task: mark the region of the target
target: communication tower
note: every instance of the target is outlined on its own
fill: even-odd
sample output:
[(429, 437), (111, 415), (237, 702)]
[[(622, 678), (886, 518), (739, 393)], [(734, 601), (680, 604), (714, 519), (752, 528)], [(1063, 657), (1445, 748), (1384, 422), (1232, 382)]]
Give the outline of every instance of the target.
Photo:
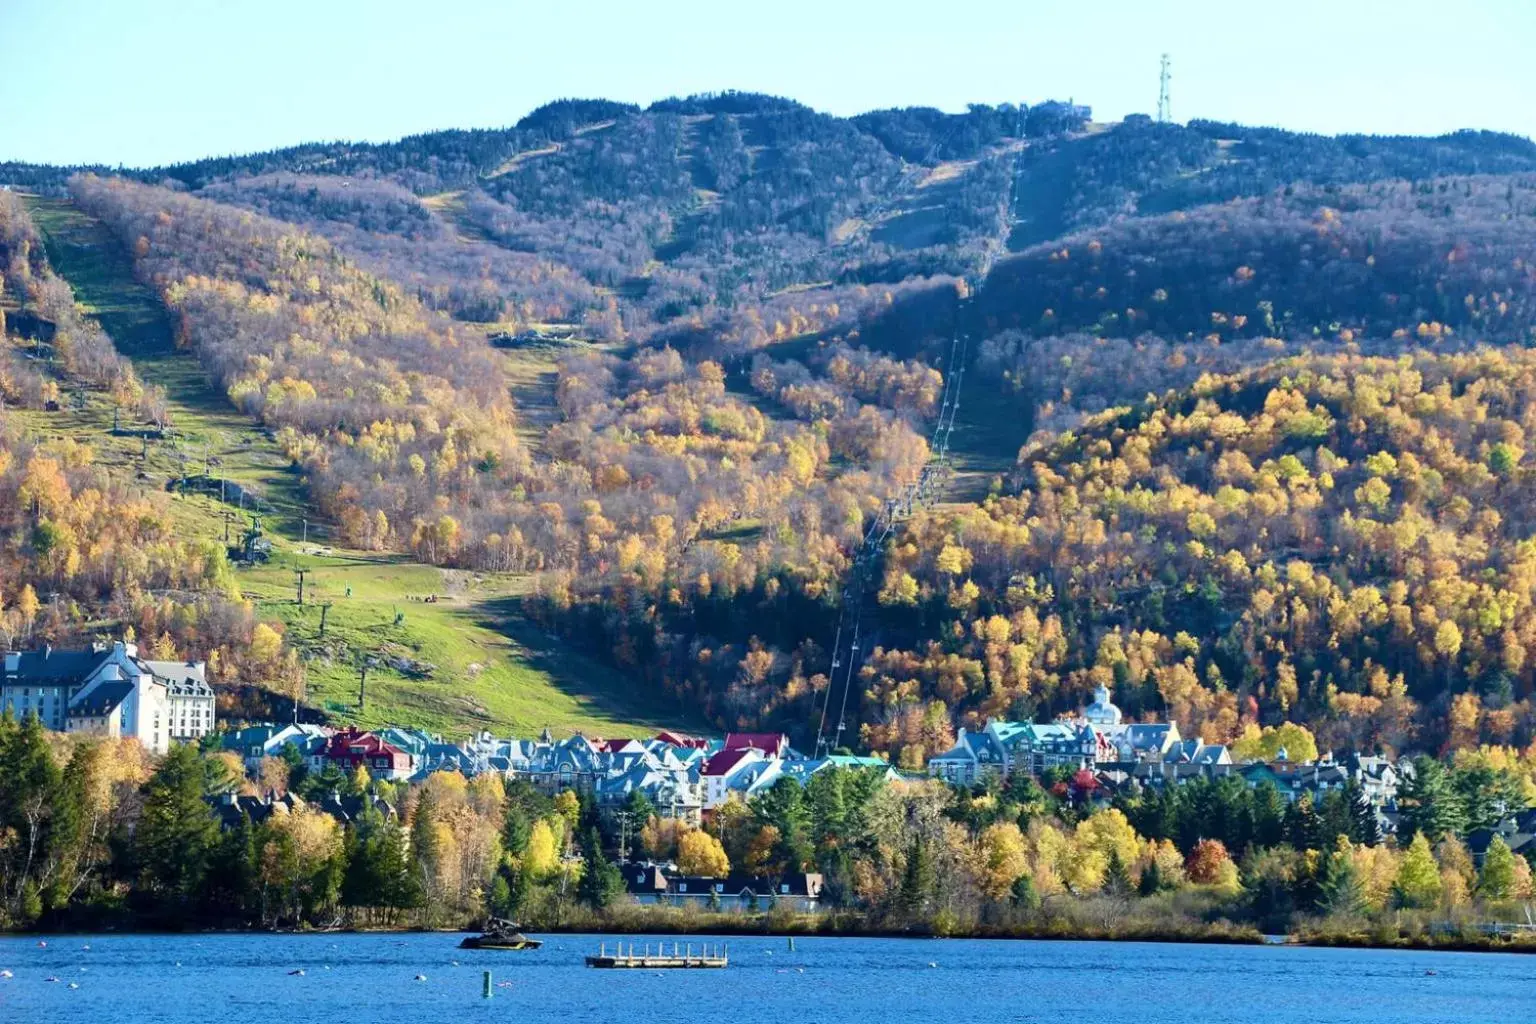
[(1169, 54), (1165, 53), (1160, 56), (1160, 87), (1157, 111), (1157, 121), (1161, 123), (1169, 121), (1171, 117), (1171, 99), (1170, 94), (1171, 72), (1171, 60)]

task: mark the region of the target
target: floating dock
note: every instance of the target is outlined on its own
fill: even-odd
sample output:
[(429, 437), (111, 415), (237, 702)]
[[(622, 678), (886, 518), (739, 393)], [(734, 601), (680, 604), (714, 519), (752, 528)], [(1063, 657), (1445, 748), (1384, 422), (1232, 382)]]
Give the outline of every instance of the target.
[(696, 953), (692, 944), (673, 943), (669, 951), (664, 943), (658, 943), (654, 951), (648, 943), (638, 949), (634, 943), (618, 944), (611, 954), (604, 943), (598, 954), (585, 957), (587, 967), (614, 969), (690, 969), (723, 968), (728, 965), (728, 946), (702, 945)]

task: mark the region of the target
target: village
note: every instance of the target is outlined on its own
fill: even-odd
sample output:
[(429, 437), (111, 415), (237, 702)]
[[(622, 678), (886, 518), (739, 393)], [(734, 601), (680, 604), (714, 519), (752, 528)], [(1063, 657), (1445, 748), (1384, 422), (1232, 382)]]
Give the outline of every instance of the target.
[[(801, 870), (766, 879), (735, 870), (720, 879), (684, 874), (675, 863), (641, 859), (637, 833), (650, 816), (682, 829), (702, 830), (726, 803), (749, 804), (787, 779), (805, 788), (818, 773), (847, 769), (872, 773), (885, 782), (931, 778), (968, 791), (1003, 787), (1025, 775), (1086, 810), (1106, 808), (1120, 795), (1157, 793), (1201, 780), (1236, 779), (1250, 789), (1272, 785), (1289, 805), (1303, 800), (1320, 807), (1329, 794), (1351, 789), (1366, 804), (1380, 836), (1394, 835), (1399, 827), (1398, 790), (1414, 769), (1409, 761), (1355, 753), (1292, 760), (1282, 747), (1269, 759), (1235, 758), (1228, 746), (1184, 736), (1174, 722), (1127, 722), (1105, 687), (1080, 712), (1046, 723), (994, 720), (978, 731), (961, 730), (953, 748), (928, 760), (925, 773), (904, 773), (880, 758), (837, 752), (802, 753), (781, 733), (732, 733), (710, 738), (665, 731), (643, 738), (553, 737), (547, 729), (534, 738), (502, 737), (483, 731), (457, 743), (420, 729), (397, 726), (367, 730), (303, 722), (224, 725), (218, 719), (203, 663), (144, 659), (132, 641), (67, 650), (48, 647), (5, 654), (0, 711), (19, 719), (34, 715), (48, 730), (140, 742), (150, 754), (164, 754), (177, 743), (235, 757), (247, 776), (242, 786), (209, 798), (224, 829), (265, 821), (304, 806), (349, 825), (370, 811), (394, 821), (402, 793), (444, 771), (469, 779), (490, 773), (551, 798), (569, 792), (590, 803), (619, 840), (619, 864), (628, 894), (640, 902), (709, 901), (712, 907), (746, 909), (779, 902), (800, 910), (816, 910), (824, 883), (820, 874)], [(1535, 849), (1536, 811), (1513, 809), (1503, 822), (1467, 835), (1469, 851), (1480, 859), (1496, 835), (1518, 855)], [(303, 797), (286, 780), (308, 777)], [(285, 784), (272, 784), (274, 764)]]

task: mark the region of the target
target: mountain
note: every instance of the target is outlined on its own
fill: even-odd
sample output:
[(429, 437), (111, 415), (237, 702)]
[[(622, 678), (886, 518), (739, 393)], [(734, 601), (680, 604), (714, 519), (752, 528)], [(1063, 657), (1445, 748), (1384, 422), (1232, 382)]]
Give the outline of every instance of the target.
[[(124, 172), (0, 164), (0, 180), (62, 197), (112, 229), (212, 380), (302, 468), (307, 498), (338, 544), (529, 581), (525, 613), (660, 694), (725, 727), (785, 726), (809, 743), (833, 701), (856, 719), (858, 744), (914, 765), (986, 716), (1045, 714), (1072, 706), (1101, 682), (1134, 714), (1174, 714), (1213, 741), (1290, 718), (1342, 746), (1403, 746), (1536, 740), (1524, 503), (1529, 346), (1536, 337), (1536, 145), (1483, 131), (1432, 138), (1315, 136), (1228, 124), (1095, 123), (1071, 104), (878, 111), (839, 119), (779, 97), (727, 92), (636, 106), (578, 99), (548, 104), (507, 129), (432, 133), (385, 144), (324, 144)], [(932, 478), (928, 498), (887, 529), (881, 511)], [(831, 672), (833, 656), (853, 661), (838, 614), (861, 622), (856, 672)], [(936, 477), (924, 469), (945, 437), (953, 450)]]

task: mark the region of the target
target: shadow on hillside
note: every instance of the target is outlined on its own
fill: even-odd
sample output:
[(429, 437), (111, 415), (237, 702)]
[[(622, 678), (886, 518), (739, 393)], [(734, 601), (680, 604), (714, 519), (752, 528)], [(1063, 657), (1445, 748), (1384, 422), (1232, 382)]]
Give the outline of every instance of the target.
[(573, 650), (566, 642), (542, 629), (526, 615), (523, 596), (513, 595), (481, 601), (461, 611), (478, 625), (504, 635), (521, 648), (520, 660), (531, 668), (548, 675), (554, 684), (580, 704), (584, 711), (649, 729), (667, 728), (698, 732), (712, 729), (696, 711), (681, 701), (651, 691), (637, 675), (629, 675)]

